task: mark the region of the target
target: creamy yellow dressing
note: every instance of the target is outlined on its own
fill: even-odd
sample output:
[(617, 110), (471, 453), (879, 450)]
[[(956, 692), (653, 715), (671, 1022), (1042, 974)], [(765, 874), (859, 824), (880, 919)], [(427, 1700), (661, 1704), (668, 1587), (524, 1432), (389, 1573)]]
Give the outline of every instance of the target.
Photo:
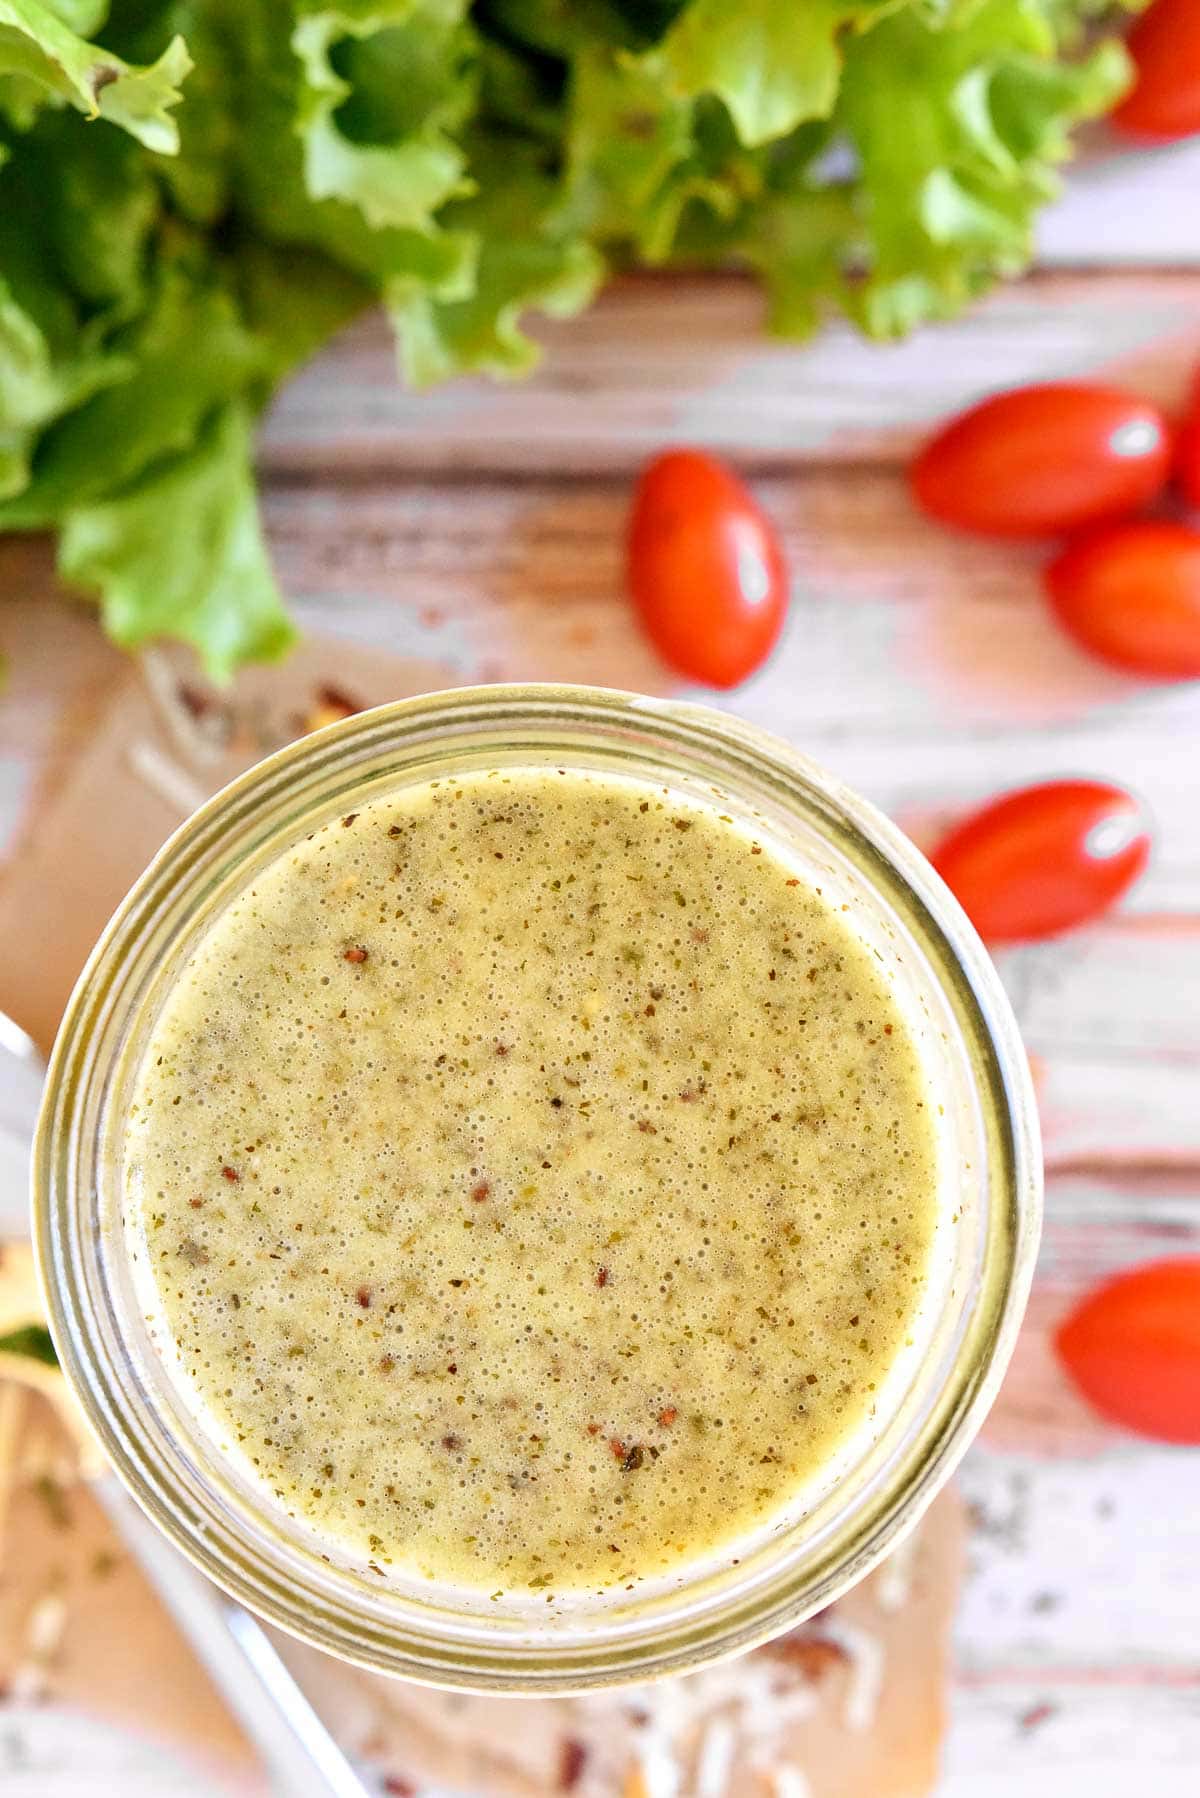
[(769, 849), (714, 809), (632, 780), (528, 768), (427, 785), (369, 802), (300, 843), (259, 877), (216, 922), (164, 1007), (138, 1074), (127, 1139), (126, 1190), (182, 1369), (228, 1442), (290, 1511), (366, 1562), (494, 1591), (600, 1589), (655, 1575), (730, 1542), (776, 1514), (862, 1421), (914, 1322), (935, 1221), (935, 1139), (917, 1052), (878, 963), (838, 912)]

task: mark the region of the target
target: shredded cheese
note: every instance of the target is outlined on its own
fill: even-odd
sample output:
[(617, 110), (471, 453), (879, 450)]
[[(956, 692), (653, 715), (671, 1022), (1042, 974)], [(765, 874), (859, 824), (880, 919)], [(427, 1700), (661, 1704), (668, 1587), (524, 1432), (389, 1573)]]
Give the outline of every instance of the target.
[(66, 1620), (66, 1607), (63, 1598), (56, 1594), (47, 1594), (34, 1603), (27, 1620), (23, 1656), (14, 1672), (10, 1687), (11, 1696), (15, 1701), (28, 1703), (40, 1698), (46, 1690), (50, 1668), (61, 1643)]
[(882, 1693), (886, 1658), (880, 1639), (859, 1626), (849, 1624), (836, 1614), (822, 1620), (822, 1631), (848, 1654), (850, 1676), (844, 1704), (844, 1720), (848, 1728), (857, 1733), (864, 1733), (874, 1725)]

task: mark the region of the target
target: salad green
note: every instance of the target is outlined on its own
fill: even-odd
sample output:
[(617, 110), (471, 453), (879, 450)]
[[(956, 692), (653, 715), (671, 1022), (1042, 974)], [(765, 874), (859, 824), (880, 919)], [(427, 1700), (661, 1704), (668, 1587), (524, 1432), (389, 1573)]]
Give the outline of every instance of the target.
[(57, 528), (63, 575), (97, 596), (106, 629), (130, 648), (164, 635), (192, 642), (214, 677), (285, 650), (292, 637), (258, 524), (252, 468), (254, 422), (280, 380), (359, 308), (381, 300), (394, 322), (403, 377), (418, 385), (468, 371), (519, 375), (537, 355), (521, 321), (529, 310), (565, 315), (584, 307), (611, 267), (632, 263), (742, 264), (762, 278), (778, 331), (806, 333), (835, 310), (878, 338), (951, 314), (1028, 260), (1035, 209), (1052, 193), (1073, 124), (1108, 109), (1128, 78), (1123, 48), (1094, 29), (1094, 0), (643, 0), (0, 0), (0, 529)]
[(4, 1334), (0, 1334), (0, 1355), (5, 1354), (21, 1355), (53, 1367), (58, 1365), (57, 1356), (48, 1330), (43, 1325), (29, 1324)]

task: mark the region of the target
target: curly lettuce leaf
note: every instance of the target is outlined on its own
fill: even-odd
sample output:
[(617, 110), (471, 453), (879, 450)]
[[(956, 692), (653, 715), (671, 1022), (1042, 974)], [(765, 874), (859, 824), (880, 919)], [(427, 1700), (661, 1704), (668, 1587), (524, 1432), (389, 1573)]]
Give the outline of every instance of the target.
[(145, 166), (162, 190), (169, 208), (191, 223), (213, 229), (227, 216), (233, 202), (236, 150), (242, 127), (238, 74), (242, 58), (236, 30), (227, 14), (229, 0), (143, 0), (132, 6), (124, 0), (106, 35), (127, 59), (137, 62), (152, 61), (166, 40), (182, 37), (194, 64), (186, 79), (183, 102), (172, 115), (178, 130), (178, 148), (144, 157)]
[(851, 28), (864, 26), (900, 0), (759, 0), (690, 0), (665, 36), (659, 54), (668, 81), (685, 97), (713, 94), (726, 104), (742, 143), (754, 147), (782, 138), (808, 119), (829, 117), (836, 101), (842, 62), (842, 39)]
[(838, 116), (859, 158), (856, 197), (864, 222), (868, 267), (849, 295), (847, 310), (871, 336), (898, 336), (923, 321), (955, 313), (998, 276), (1015, 274), (1030, 260), (1035, 210), (1058, 189), (1053, 167), (1069, 151), (1068, 127), (1102, 113), (1121, 94), (1128, 66), (1120, 46), (1109, 43), (1077, 63), (1054, 61), (1056, 38), (1047, 16), (1026, 0), (984, 0), (942, 27), (930, 27), (911, 9), (890, 16), (848, 45)]
[(85, 37), (92, 37), (102, 29), (108, 17), (110, 9), (110, 0), (43, 0), (51, 12), (74, 32)]
[[(291, 45), (292, 19), (289, 7), (276, 0), (220, 0), (236, 7), (239, 52), (236, 106), (238, 122), (232, 182), (243, 224), (269, 241), (318, 252), (373, 288), (386, 304), (393, 292), (420, 288), (437, 297), (458, 298), (470, 292), (477, 252), (475, 241), (432, 220), (423, 228), (371, 228), (360, 205), (336, 197), (314, 197), (307, 186), (302, 133), (295, 128), (302, 102), (303, 72)], [(367, 8), (351, 10), (347, 0), (341, 0), (341, 11), (353, 17)]]
[[(185, 44), (176, 36), (151, 65), (135, 66), (79, 35), (63, 18), (61, 8), (38, 0), (0, 0), (0, 79), (6, 80), (5, 107), (22, 124), (31, 122), (35, 96), (70, 105), (90, 119), (102, 117), (124, 129), (149, 149), (169, 153), (178, 148), (178, 129), (170, 113), (182, 97), (180, 84), (192, 66)], [(90, 20), (96, 15), (77, 4), (70, 13)]]
[[(558, 188), (540, 168), (534, 152), (519, 159), (513, 146), (504, 146), (503, 156), (477, 151), (482, 187), (475, 198), (446, 209), (454, 227), (479, 245), (471, 290), (460, 298), (439, 298), (426, 286), (393, 284), (388, 295), (389, 311), (398, 334), (403, 374), (414, 386), (423, 386), (462, 372), (481, 372), (508, 379), (526, 372), (538, 360), (538, 345), (521, 329), (521, 316), (530, 308), (560, 318), (581, 310), (593, 296), (604, 274), (604, 260), (586, 241), (555, 224), (553, 213)], [(483, 168), (489, 168), (492, 179), (482, 182)]]
[(45, 428), (102, 389), (127, 376), (130, 366), (126, 359), (81, 344), (76, 354), (58, 358), (38, 324), (18, 303), (7, 283), (0, 279), (0, 502), (23, 494), (29, 484), (35, 452)]
[(101, 127), (88, 133), (89, 154), (83, 158), (75, 152), (76, 119), (60, 114), (44, 118), (34, 132), (17, 142), (11, 175), (24, 186), (25, 229), (38, 232), (44, 244), (46, 257), (78, 304), (90, 313), (102, 309), (110, 322), (134, 316), (146, 301), (153, 233), (161, 216), (161, 196), (145, 155), (136, 142), (120, 131)]
[(1112, 103), (1124, 78), (1124, 53), (1111, 43), (1074, 62), (1057, 54), (1079, 21), (1067, 0), (831, 0), (800, 10), (782, 0), (753, 0), (737, 9), (702, 0), (675, 7), (660, 42), (635, 54), (608, 29), (580, 43), (574, 9), (564, 16), (551, 0), (509, 0), (504, 17), (527, 20), (568, 58), (563, 218), (600, 245), (645, 261), (741, 261), (756, 270), (768, 291), (773, 327), (793, 333), (812, 331), (828, 311), (839, 307), (872, 336), (894, 336), (927, 318), (947, 315), (1029, 260), (1035, 211), (1056, 189), (1054, 165), (1069, 154), (1071, 127)]
[(671, 198), (680, 168), (692, 154), (694, 105), (669, 91), (660, 69), (597, 44), (580, 52), (572, 62), (566, 174), (568, 215), (592, 235), (606, 241), (627, 241), (642, 250), (671, 241), (671, 220), (663, 221), (664, 207), (678, 215)]
[(760, 275), (767, 295), (769, 327), (780, 336), (805, 337), (815, 331), (834, 304), (849, 308), (854, 287), (847, 277), (846, 264), (859, 235), (859, 224), (852, 196), (844, 187), (809, 186), (769, 195), (755, 211), (741, 241), (741, 256)]
[(30, 139), (21, 139), (0, 169), (0, 501), (21, 492), (27, 484), (34, 455), (46, 428), (108, 383), (125, 378), (129, 363), (105, 348), (102, 329), (82, 316), (77, 297), (64, 286), (51, 239), (58, 220), (42, 179), (31, 184), (26, 175), (35, 169), (44, 177), (48, 162), (35, 145), (33, 154), (26, 154)]
[(267, 375), (267, 347), (246, 327), (232, 295), (215, 272), (180, 261), (164, 265), (149, 310), (132, 326), (117, 335), (114, 346), (131, 371), (119, 385), (110, 386), (70, 412), (43, 439), (26, 492), (0, 512), (0, 525), (30, 529), (55, 522), (66, 510), (124, 488), (153, 463), (193, 445), (206, 421), (221, 402), (241, 396)]
[[(9, 70), (0, 61), (0, 122), (6, 121), (18, 131), (28, 130), (45, 107), (54, 103), (44, 86), (26, 74)], [(85, 38), (94, 36), (103, 26), (108, 10), (108, 0), (45, 0), (47, 10), (72, 31)], [(0, 145), (0, 162), (6, 153)]]
[(573, 68), (563, 218), (603, 245), (654, 265), (669, 261), (679, 248), (680, 232), (688, 209), (705, 214), (709, 237), (729, 250), (731, 225), (764, 187), (761, 158), (742, 147), (726, 110), (716, 99), (685, 100), (673, 93), (656, 53), (637, 57), (600, 50), (578, 55)]
[(234, 244), (230, 278), (235, 285), (246, 326), (258, 339), (264, 381), (262, 399), (268, 398), (267, 385), (272, 386), (304, 362), (345, 324), (371, 302), (371, 290), (365, 283), (324, 256), (295, 247), (270, 243), (251, 233)]
[(630, 50), (642, 48), (656, 40), (679, 7), (679, 0), (633, 0), (629, 5), (618, 0), (491, 0), (487, 10), (505, 37), (543, 54), (569, 58), (579, 51), (599, 45)]
[[(518, 322), (526, 308), (559, 314), (579, 309), (595, 293), (603, 260), (555, 210), (560, 190), (541, 146), (522, 134), (500, 135), (464, 128), (481, 88), (475, 37), (463, 24), (461, 0), (340, 0), (336, 8), (305, 0), (291, 45), (305, 51), (299, 72), (280, 57), (280, 20), (259, 2), (255, 53), (262, 76), (249, 96), (239, 186), (255, 220), (269, 235), (287, 242), (312, 244), (376, 287), (396, 326), (404, 375), (418, 386), (471, 370), (509, 376), (527, 370), (538, 353)], [(410, 179), (411, 154), (426, 150), (453, 129), (461, 129), (453, 164), (440, 164), (439, 193)], [(326, 95), (324, 118), (340, 139), (331, 158), (328, 129), (314, 133), (313, 90), (332, 70), (338, 82)], [(294, 129), (295, 156), (280, 145), (281, 122)]]
[(469, 190), (463, 150), (452, 135), (474, 114), (479, 80), (474, 35), (464, 24), (465, 0), (378, 0), (361, 17), (341, 6), (304, 13), (295, 26), (291, 42), (304, 70), (296, 127), (303, 141), (305, 182), (313, 200), (339, 199), (359, 207), (371, 228), (426, 229), (439, 205)]
[(508, 42), (483, 38), (479, 40), (480, 110), (492, 126), (534, 140), (553, 153), (564, 135), (564, 111), (562, 86), (553, 65), (540, 58), (529, 59)]
[(65, 579), (98, 594), (104, 627), (116, 643), (132, 650), (164, 637), (193, 644), (210, 678), (223, 682), (244, 662), (278, 660), (294, 642), (296, 633), (282, 606), (260, 526), (253, 478), (251, 414), (244, 404), (235, 401), (218, 410), (191, 449), (152, 468), (121, 493), (66, 513), (59, 538), (59, 569)]

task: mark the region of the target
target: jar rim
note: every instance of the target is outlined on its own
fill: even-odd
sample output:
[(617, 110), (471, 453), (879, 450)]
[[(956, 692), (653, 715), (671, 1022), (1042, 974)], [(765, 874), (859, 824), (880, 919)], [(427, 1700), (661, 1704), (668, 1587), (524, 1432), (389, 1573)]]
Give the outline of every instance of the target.
[[(273, 1623), (349, 1661), (464, 1691), (561, 1692), (685, 1671), (768, 1639), (829, 1603), (877, 1563), (916, 1522), (953, 1470), (993, 1400), (1011, 1352), (1031, 1281), (1040, 1224), (1041, 1173), (1036, 1111), (1027, 1057), (995, 968), (955, 899), (912, 843), (876, 809), (787, 743), (710, 707), (598, 688), (539, 683), (455, 689), (392, 702), (295, 741), (228, 784), (180, 826), (123, 901), (91, 955), (70, 1000), (51, 1060), (34, 1152), (34, 1231), (53, 1337), (63, 1369), (119, 1476), (157, 1525), (215, 1581)], [(121, 1257), (102, 1221), (104, 1112), (155, 966), (220, 910), (226, 889), (252, 854), (277, 846), (319, 807), (442, 757), (451, 773), (466, 754), (558, 750), (568, 764), (586, 739), (620, 762), (714, 772), (731, 792), (796, 808), (886, 890), (931, 963), (970, 1045), (982, 1128), (990, 1145), (977, 1289), (954, 1356), (892, 1469), (810, 1554), (802, 1541), (755, 1571), (671, 1603), (624, 1603), (575, 1632), (501, 1626), (385, 1590), (366, 1592), (248, 1518), (235, 1488), (201, 1464), (154, 1404), (152, 1357), (118, 1291)]]

